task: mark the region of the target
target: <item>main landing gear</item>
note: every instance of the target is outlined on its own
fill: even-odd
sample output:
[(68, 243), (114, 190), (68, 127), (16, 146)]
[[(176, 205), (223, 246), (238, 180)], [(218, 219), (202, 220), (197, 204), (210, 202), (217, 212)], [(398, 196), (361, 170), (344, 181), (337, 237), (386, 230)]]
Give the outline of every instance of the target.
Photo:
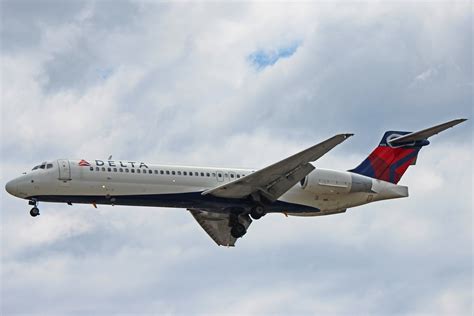
[(251, 208), (249, 213), (248, 209), (234, 209), (231, 214), (229, 222), (229, 225), (231, 229), (230, 233), (233, 238), (240, 238), (244, 236), (247, 231), (246, 227), (248, 227), (252, 221), (252, 219), (256, 220), (261, 218), (266, 214), (266, 210), (263, 206), (259, 204)]
[(40, 215), (40, 214), (38, 206), (38, 202), (35, 200), (30, 200), (29, 203), (29, 205), (33, 205), (33, 207), (30, 211), (30, 215), (33, 217), (37, 217), (36, 216)]
[(246, 233), (246, 229), (244, 225), (240, 223), (235, 223), (231, 228), (231, 233), (232, 237), (237, 238), (239, 238), (245, 235)]
[(252, 219), (257, 220), (266, 215), (266, 212), (263, 206), (259, 205), (258, 205), (254, 207), (253, 207), (250, 212), (250, 217), (251, 215)]
[(236, 212), (231, 214), (230, 217), (229, 221), (229, 225), (231, 229), (230, 233), (233, 238), (240, 238), (246, 234), (247, 230), (245, 226), (242, 222), (250, 224), (251, 220), (248, 215), (243, 215)]

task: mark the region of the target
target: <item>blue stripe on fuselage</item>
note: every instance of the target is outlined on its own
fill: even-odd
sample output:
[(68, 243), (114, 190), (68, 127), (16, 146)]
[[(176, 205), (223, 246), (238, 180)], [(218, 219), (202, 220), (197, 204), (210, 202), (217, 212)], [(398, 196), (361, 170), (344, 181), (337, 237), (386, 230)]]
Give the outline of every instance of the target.
[[(211, 195), (202, 195), (201, 192), (191, 192), (187, 193), (160, 194), (140, 195), (94, 196), (76, 196), (54, 195), (48, 195), (29, 197), (28, 199), (35, 199), (39, 201), (50, 202), (55, 202), (89, 204), (95, 203), (96, 204), (140, 206), (169, 207), (174, 208), (196, 208), (215, 209), (216, 212), (228, 208), (236, 207), (243, 208), (250, 208), (254, 205), (251, 201), (244, 199), (233, 199), (216, 197)], [(316, 212), (320, 211), (318, 208), (297, 204), (280, 201), (276, 201), (266, 207), (267, 212)]]

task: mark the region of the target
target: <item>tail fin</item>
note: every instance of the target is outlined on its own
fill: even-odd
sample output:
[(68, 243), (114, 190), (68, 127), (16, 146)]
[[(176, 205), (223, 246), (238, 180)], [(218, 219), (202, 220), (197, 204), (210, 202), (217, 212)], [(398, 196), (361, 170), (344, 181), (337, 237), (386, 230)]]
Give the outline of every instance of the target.
[(466, 120), (464, 119), (455, 120), (413, 133), (409, 132), (391, 131), (387, 131), (384, 135), (378, 147), (357, 167), (348, 171), (397, 184), (410, 165), (415, 165), (417, 156), (421, 148), (429, 144), (428, 138), (446, 129), (454, 126)]

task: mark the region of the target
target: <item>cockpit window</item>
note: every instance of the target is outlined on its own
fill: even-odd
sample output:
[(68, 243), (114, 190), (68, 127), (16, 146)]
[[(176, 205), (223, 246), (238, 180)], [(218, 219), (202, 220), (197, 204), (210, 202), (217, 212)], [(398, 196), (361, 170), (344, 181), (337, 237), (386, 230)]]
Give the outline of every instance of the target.
[(53, 164), (52, 163), (42, 162), (41, 164), (36, 166), (32, 168), (32, 170), (43, 169), (49, 169), (53, 168)]

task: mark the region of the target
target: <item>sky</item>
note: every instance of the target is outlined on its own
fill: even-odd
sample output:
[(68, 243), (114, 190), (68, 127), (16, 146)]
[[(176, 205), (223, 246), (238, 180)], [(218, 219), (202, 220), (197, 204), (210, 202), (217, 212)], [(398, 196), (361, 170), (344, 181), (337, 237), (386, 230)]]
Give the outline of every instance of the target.
[(375, 147), (386, 130), (414, 131), (462, 116), (470, 120), (431, 139), (431, 145), (422, 149), (416, 166), (411, 167), (399, 183), (410, 187), (410, 198), (378, 202), (348, 210), (345, 214), (308, 218), (292, 218), (273, 213), (254, 223), (235, 248), (217, 247), (186, 210), (179, 209), (50, 204), (41, 203), (41, 217), (30, 218), (27, 202), (1, 192), (1, 314), (84, 315), (202, 314), (291, 315), (473, 315), (472, 119), (473, 103), (473, 9), (471, 1), (427, 2), (242, 2), (58, 1), (1, 0), (1, 185), (42, 161), (61, 158), (82, 159), (127, 159), (154, 163), (253, 168), (261, 168), (339, 133), (356, 134), (315, 163), (315, 167), (348, 170), (358, 165)]

